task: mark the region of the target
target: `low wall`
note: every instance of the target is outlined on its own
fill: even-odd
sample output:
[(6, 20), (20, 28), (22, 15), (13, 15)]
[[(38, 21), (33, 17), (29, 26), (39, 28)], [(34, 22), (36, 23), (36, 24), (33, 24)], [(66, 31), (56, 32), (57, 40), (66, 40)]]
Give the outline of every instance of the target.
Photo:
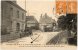
[(19, 38), (20, 38), (20, 34), (18, 33), (9, 33), (11, 34), (1, 35), (1, 42), (6, 42), (12, 40)]

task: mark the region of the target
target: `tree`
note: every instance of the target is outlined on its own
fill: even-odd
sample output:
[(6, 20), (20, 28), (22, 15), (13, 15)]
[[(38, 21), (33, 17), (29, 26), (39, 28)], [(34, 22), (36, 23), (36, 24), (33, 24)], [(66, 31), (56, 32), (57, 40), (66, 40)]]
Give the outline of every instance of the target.
[(69, 36), (69, 33), (71, 34), (71, 32), (72, 30), (75, 34), (73, 38), (74, 42), (75, 40), (74, 44), (78, 43), (77, 42), (77, 14), (68, 14), (65, 16), (63, 15), (59, 17), (58, 22), (57, 20), (58, 24), (58, 27), (62, 29), (63, 30), (68, 30), (66, 31), (70, 32), (68, 33)]
[(73, 14), (68, 14), (65, 16), (63, 15), (59, 17), (58, 22), (57, 20), (58, 24), (58, 27), (62, 29), (63, 30), (67, 29), (68, 30), (72, 30), (74, 27), (74, 30), (78, 28), (76, 28), (77, 24), (77, 16)]

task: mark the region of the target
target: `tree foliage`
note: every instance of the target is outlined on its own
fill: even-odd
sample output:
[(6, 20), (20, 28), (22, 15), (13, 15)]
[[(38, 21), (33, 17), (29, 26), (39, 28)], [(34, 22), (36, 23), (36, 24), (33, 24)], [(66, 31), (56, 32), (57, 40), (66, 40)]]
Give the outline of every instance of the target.
[(77, 45), (77, 14), (68, 14), (65, 16), (60, 16), (57, 22), (58, 22), (58, 27), (62, 29), (63, 30), (68, 30), (68, 32), (73, 31), (74, 35), (75, 36), (70, 39), (69, 40), (68, 42), (72, 44)]
[(65, 16), (63, 15), (59, 17), (58, 22), (57, 20), (58, 24), (58, 27), (62, 29), (63, 30), (67, 29), (68, 30), (77, 30), (77, 15), (75, 14), (68, 14)]

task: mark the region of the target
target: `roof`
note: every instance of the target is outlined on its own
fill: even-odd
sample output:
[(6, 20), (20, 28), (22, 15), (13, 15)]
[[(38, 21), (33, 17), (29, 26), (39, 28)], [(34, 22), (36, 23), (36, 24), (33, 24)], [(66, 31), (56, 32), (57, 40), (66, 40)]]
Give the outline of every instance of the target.
[(49, 24), (55, 22), (55, 20), (48, 16), (45, 16), (45, 15), (41, 18), (40, 19), (39, 23), (44, 24)]
[[(5, 1), (13, 5), (22, 10), (26, 12), (27, 11), (22, 8), (17, 4), (16, 4), (11, 1)], [(3, 2), (4, 2), (4, 1), (3, 0)]]
[(38, 22), (34, 16), (26, 16), (27, 22), (30, 23), (38, 23)]

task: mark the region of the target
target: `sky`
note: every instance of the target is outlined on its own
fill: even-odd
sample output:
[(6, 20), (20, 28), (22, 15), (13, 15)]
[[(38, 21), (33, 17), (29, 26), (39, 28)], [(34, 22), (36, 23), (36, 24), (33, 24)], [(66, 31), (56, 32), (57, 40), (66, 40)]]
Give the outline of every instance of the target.
[[(48, 16), (52, 17), (54, 19), (56, 19), (53, 14), (53, 9), (55, 6), (55, 0), (26, 0), (26, 11), (27, 11), (26, 15), (30, 15), (31, 16), (32, 15), (33, 16), (39, 21), (41, 13), (43, 16), (46, 12), (48, 15)], [(24, 10), (25, 8), (25, 0), (17, 0), (17, 4), (23, 8)]]

